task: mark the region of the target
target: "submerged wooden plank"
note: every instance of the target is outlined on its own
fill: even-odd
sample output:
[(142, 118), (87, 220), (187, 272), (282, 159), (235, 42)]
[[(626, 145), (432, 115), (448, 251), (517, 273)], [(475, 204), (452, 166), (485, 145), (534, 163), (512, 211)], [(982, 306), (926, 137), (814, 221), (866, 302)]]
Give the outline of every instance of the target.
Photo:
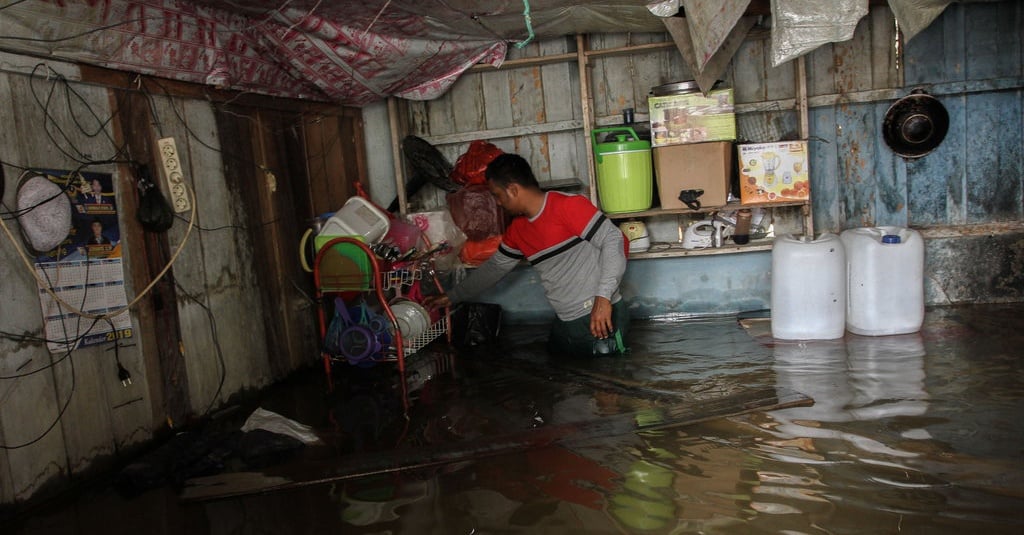
[(715, 419), (755, 412), (811, 405), (814, 401), (800, 393), (769, 388), (744, 392), (694, 404), (690, 403), (646, 409), (641, 413), (627, 413), (586, 421), (568, 423), (512, 432), (506, 434), (426, 447), (419, 447), (346, 457), (340, 466), (326, 466), (324, 460), (294, 469), (296, 476), (250, 472), (189, 479), (179, 497), (183, 502), (200, 502), (248, 495), (282, 491), (387, 473), (404, 472), (490, 457), (510, 454), (531, 449), (560, 445), (568, 446), (590, 439), (693, 425)]

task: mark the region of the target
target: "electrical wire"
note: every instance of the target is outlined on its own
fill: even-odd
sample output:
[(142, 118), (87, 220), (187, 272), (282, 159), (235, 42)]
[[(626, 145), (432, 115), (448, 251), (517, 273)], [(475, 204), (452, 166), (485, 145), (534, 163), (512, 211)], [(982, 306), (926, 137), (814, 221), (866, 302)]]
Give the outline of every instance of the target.
[(11, 242), (25, 267), (51, 297), (74, 314), (91, 319), (105, 319), (117, 316), (128, 311), (150, 292), (153, 288), (166, 274), (180, 255), (188, 241), (194, 226), (193, 222), (196, 216), (196, 203), (194, 193), (191, 187), (183, 183), (191, 201), (191, 215), (188, 226), (177, 248), (165, 266), (143, 290), (131, 301), (122, 307), (103, 314), (95, 314), (84, 311), (68, 303), (42, 280), (32, 265), (32, 261), (18, 243), (12, 232), (2, 218), (0, 218), (0, 227)]
[[(105, 127), (117, 116), (115, 112), (105, 119), (101, 119), (87, 103), (82, 95), (75, 90), (64, 76), (43, 63), (35, 65), (29, 77), (29, 88), (35, 101), (44, 115), (44, 125), (43, 130), (55, 148), (70, 159), (77, 163), (94, 165), (114, 163), (130, 163), (117, 158), (125, 151), (125, 144), (118, 148), (110, 158), (96, 159), (78, 148), (50, 113), (51, 103), (58, 86), (64, 90), (66, 109), (73, 122), (82, 134), (89, 138), (93, 138), (103, 133), (113, 146), (117, 146), (115, 141)], [(71, 101), (72, 94), (82, 102), (98, 124), (97, 128), (94, 132), (86, 130), (79, 121)], [(38, 72), (42, 67), (49, 70), (45, 78), (54, 80), (44, 100), (37, 91), (36, 80), (42, 78)], [(48, 125), (53, 125), (73, 152), (69, 152), (54, 136)]]
[[(0, 445), (0, 449), (9, 450), (26, 447), (36, 443), (52, 431), (61, 420), (71, 401), (76, 386), (72, 353), (99, 321), (105, 321), (115, 330), (111, 319), (131, 309), (166, 275), (185, 247), (194, 227), (204, 231), (215, 231), (229, 228), (244, 229), (249, 227), (240, 225), (229, 225), (213, 228), (205, 228), (195, 224), (197, 213), (194, 190), (186, 184), (186, 190), (191, 200), (192, 210), (189, 219), (174, 213), (176, 218), (187, 222), (188, 226), (177, 248), (165, 266), (156, 276), (130, 303), (119, 309), (102, 314), (93, 314), (83, 311), (84, 299), (81, 307), (75, 307), (57, 295), (52, 284), (43, 280), (33, 267), (32, 262), (3, 219), (13, 219), (51, 200), (47, 199), (32, 207), (0, 214), (0, 228), (11, 242), (25, 267), (48, 294), (71, 314), (76, 315), (79, 323), (84, 319), (91, 319), (92, 323), (87, 330), (70, 339), (65, 314), (61, 314), (61, 323), (65, 332), (64, 340), (52, 340), (42, 337), (4, 332), (0, 335), (12, 340), (67, 344), (68, 350), (56, 360), (51, 354), (50, 363), (39, 368), (7, 376), (0, 376), (0, 380), (18, 379), (49, 370), (67, 360), (71, 366), (72, 380), (71, 389), (54, 420), (41, 435), (31, 440), (17, 445)], [(128, 148), (127, 143), (117, 147), (110, 159), (94, 160), (84, 151), (78, 148), (50, 111), (59, 96), (58, 88), (64, 88), (63, 101), (74, 124), (82, 134), (91, 138), (103, 133), (112, 145), (116, 143), (107, 128), (123, 107), (119, 102), (115, 113), (105, 119), (96, 114), (86, 101), (63, 76), (53, 72), (56, 80), (44, 96), (32, 86), (33, 97), (43, 113), (46, 122), (56, 128), (55, 133), (44, 127), (46, 134), (57, 149), (80, 166), (68, 175), (68, 186), (73, 183), (70, 178), (92, 165), (124, 163), (135, 163), (130, 157), (124, 158)], [(209, 307), (187, 292), (176, 282), (183, 294), (197, 303), (206, 311), (217, 352), (221, 373), (218, 387), (204, 413), (208, 414), (221, 395), (226, 377), (226, 364), (217, 332), (215, 317)], [(212, 145), (201, 138), (192, 130), (172, 101), (170, 107), (175, 117), (191, 138), (206, 148), (268, 171), (267, 167)], [(84, 104), (96, 126), (91, 129), (80, 120), (74, 105), (75, 100)], [(119, 357), (120, 341), (115, 339), (114, 355), (119, 371), (124, 369)], [(153, 104), (153, 96), (140, 85), (140, 90), (147, 96), (152, 116), (158, 117)], [(7, 162), (0, 162), (0, 166), (6, 165), (28, 172), (33, 170)], [(32, 79), (37, 78), (41, 64), (33, 68)], [(40, 40), (46, 42), (59, 42), (71, 38)], [(163, 135), (160, 121), (153, 121), (159, 132)], [(154, 81), (168, 95), (172, 94), (158, 81)], [(56, 132), (70, 150), (55, 137)], [(3, 168), (0, 167), (0, 184), (3, 180)], [(331, 143), (340, 143), (340, 134)], [(262, 224), (267, 225), (277, 222), (279, 218)], [(93, 31), (100, 31), (118, 25), (112, 25)], [(303, 113), (299, 121), (306, 121)], [(58, 195), (67, 193), (66, 188)]]
[[(40, 441), (50, 433), (62, 419), (72, 400), (76, 386), (76, 376), (73, 361), (70, 357), (73, 350), (68, 350), (65, 357), (70, 362), (71, 383), (68, 395), (55, 418), (46, 429), (41, 434), (34, 438), (25, 442), (16, 445), (0, 444), (0, 450), (14, 450), (24, 448), (32, 445)], [(56, 381), (54, 377), (54, 385), (56, 391)]]
[(211, 399), (207, 407), (203, 413), (203, 416), (208, 415), (221, 394), (226, 377), (226, 365), (217, 329), (215, 317), (208, 305), (204, 303), (190, 293), (175, 279), (175, 284), (180, 292), (203, 309), (207, 314), (210, 326), (211, 334), (214, 343), (220, 367), (220, 377), (217, 389)]
[[(16, 445), (0, 444), (0, 450), (15, 450), (30, 446), (42, 440), (53, 430), (62, 419), (72, 400), (76, 387), (76, 376), (72, 354), (77, 347), (78, 341), (85, 335), (80, 334), (76, 339), (76, 343), (67, 345), (65, 355), (56, 361), (50, 356), (50, 364), (28, 374), (48, 369), (52, 370), (58, 363), (68, 359), (71, 376), (71, 382), (67, 398), (61, 406), (55, 418), (45, 430), (33, 439)], [(61, 315), (61, 323), (65, 339), (69, 338), (68, 328), (64, 315)], [(52, 377), (54, 386), (56, 401), (60, 403), (56, 375)], [(76, 319), (76, 332), (81, 332), (80, 328), (81, 316)], [(88, 293), (88, 284), (83, 294), (82, 301), (83, 307)], [(98, 320), (93, 319), (93, 324), (84, 332), (88, 333), (94, 327)]]

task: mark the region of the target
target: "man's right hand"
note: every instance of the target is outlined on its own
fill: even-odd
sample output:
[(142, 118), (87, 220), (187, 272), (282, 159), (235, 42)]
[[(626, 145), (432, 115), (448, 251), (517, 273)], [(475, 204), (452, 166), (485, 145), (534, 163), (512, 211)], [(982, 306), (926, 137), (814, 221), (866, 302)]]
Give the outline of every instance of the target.
[(423, 305), (428, 309), (449, 307), (451, 305), (451, 301), (446, 294), (441, 294), (437, 295), (426, 296), (423, 300)]

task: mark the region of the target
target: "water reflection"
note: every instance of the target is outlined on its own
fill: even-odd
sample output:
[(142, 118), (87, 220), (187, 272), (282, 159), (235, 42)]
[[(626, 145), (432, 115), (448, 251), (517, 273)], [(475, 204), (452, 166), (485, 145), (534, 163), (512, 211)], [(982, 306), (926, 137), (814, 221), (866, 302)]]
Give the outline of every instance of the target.
[[(1024, 421), (1024, 409), (1023, 307), (931, 310), (921, 334), (809, 342), (775, 342), (762, 323), (737, 324), (736, 320), (638, 323), (630, 357), (581, 363), (547, 362), (530, 339), (461, 361), (450, 389), (437, 382), (419, 392), (404, 450), (385, 450), (363, 467), (352, 454), (380, 443), (378, 426), (360, 427), (398, 409), (381, 404), (351, 402), (352, 421), (338, 420), (330, 436), (364, 434), (364, 441), (294, 470), (268, 473), (320, 481), (335, 472), (357, 472), (363, 476), (300, 487), (293, 491), (205, 502), (183, 509), (167, 506), (175, 500), (142, 496), (151, 506), (110, 501), (107, 515), (74, 510), (37, 519), (14, 533), (84, 533), (90, 530), (65, 528), (84, 518), (101, 518), (104, 533), (138, 533), (151, 523), (184, 525), (160, 533), (613, 533), (617, 534), (748, 533), (953, 533), (1015, 534), (1024, 532)], [(710, 419), (694, 425), (649, 428), (679, 407), (707, 416), (718, 397), (776, 388), (781, 393), (799, 391), (815, 399), (815, 405)], [(131, 509), (148, 522), (110, 526), (108, 519)]]
[[(924, 343), (919, 333), (905, 335), (877, 337), (850, 335), (840, 340), (796, 342), (776, 342), (774, 348), (775, 370), (779, 387), (798, 391), (814, 399), (815, 405), (774, 411), (770, 414), (779, 422), (775, 430), (779, 438), (834, 439), (843, 441), (864, 452), (908, 458), (915, 454), (892, 447), (876, 437), (877, 426), (869, 426), (864, 434), (859, 434), (857, 426), (833, 426), (828, 423), (865, 421), (924, 414), (928, 408), (928, 395), (925, 390)], [(906, 435), (927, 438), (926, 434), (910, 431)]]

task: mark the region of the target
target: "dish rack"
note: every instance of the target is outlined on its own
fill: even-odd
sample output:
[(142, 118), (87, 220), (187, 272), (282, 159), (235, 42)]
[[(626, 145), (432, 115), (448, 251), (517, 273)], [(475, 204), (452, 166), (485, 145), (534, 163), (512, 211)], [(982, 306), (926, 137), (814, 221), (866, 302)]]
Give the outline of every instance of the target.
[(361, 364), (372, 364), (388, 362), (397, 364), (404, 407), (408, 410), (408, 392), (406, 359), (442, 335), (451, 336), (450, 314), (446, 309), (439, 319), (432, 317), (428, 326), (416, 337), (407, 340), (401, 336), (400, 324), (390, 303), (395, 299), (406, 296), (423, 284), (432, 284), (439, 292), (443, 289), (434, 272), (432, 256), (422, 260), (399, 263), (381, 260), (364, 241), (355, 236), (340, 236), (329, 240), (320, 247), (314, 262), (313, 272), (316, 294), (321, 353), (329, 388), (333, 387), (333, 364), (348, 361), (343, 355), (331, 352), (324, 343), (332, 317), (328, 316), (333, 298), (340, 297), (345, 304), (359, 299), (363, 303), (370, 302), (377, 315), (386, 318), (390, 338), (376, 354)]

